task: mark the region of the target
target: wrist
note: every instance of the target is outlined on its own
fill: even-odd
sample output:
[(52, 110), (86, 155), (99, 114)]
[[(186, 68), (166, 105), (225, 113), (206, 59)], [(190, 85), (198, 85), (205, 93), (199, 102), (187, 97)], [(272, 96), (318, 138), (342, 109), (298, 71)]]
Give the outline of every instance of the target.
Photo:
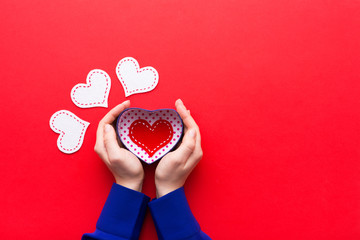
[(116, 182), (117, 184), (130, 189), (140, 192), (142, 191), (143, 180), (133, 180), (129, 181), (128, 179), (128, 181), (121, 179), (116, 179)]
[(162, 184), (156, 184), (156, 197), (159, 198), (169, 193), (174, 191), (179, 188), (183, 186), (183, 184), (176, 184), (172, 185)]

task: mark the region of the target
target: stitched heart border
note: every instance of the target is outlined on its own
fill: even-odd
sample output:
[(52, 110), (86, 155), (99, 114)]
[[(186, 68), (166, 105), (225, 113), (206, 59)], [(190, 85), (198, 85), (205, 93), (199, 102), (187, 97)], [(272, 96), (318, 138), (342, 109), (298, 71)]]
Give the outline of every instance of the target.
[(131, 57), (126, 57), (121, 59), (117, 65), (116, 69), (116, 73), (121, 84), (122, 84), (125, 94), (125, 98), (133, 94), (142, 93), (148, 92), (154, 89), (157, 85), (159, 81), (159, 75), (156, 69), (150, 66), (140, 68), (139, 64), (137, 60)]
[(61, 110), (54, 113), (51, 117), (49, 123), (52, 130), (56, 133), (61, 134), (58, 136), (57, 143), (58, 149), (64, 153), (69, 154), (73, 153), (79, 150), (82, 145), (84, 138), (85, 133), (90, 123), (85, 121), (81, 119), (71, 112), (66, 110)]
[(76, 84), (72, 89), (70, 94), (72, 100), (75, 105), (81, 108), (103, 107), (108, 108), (108, 98), (111, 86), (111, 80), (109, 76), (105, 71), (98, 69), (94, 69), (89, 72), (86, 79), (86, 84), (82, 83)]

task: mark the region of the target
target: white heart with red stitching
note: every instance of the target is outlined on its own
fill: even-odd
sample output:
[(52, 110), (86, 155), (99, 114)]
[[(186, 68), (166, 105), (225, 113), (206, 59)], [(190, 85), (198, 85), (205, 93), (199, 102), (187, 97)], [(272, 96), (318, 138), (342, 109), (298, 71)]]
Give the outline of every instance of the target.
[(140, 69), (138, 62), (134, 58), (126, 57), (119, 61), (116, 68), (116, 72), (119, 79), (124, 89), (126, 97), (138, 93), (142, 93), (150, 91), (154, 89), (158, 83), (159, 77), (158, 73), (155, 68), (151, 67), (144, 67)]
[(60, 110), (53, 114), (50, 119), (50, 127), (52, 130), (60, 135), (57, 140), (57, 145), (60, 151), (68, 154), (73, 153), (79, 150), (82, 145), (84, 139), (85, 133), (90, 123), (87, 122), (79, 118), (74, 114), (69, 111), (65, 110)]
[(103, 107), (108, 107), (108, 98), (111, 86), (111, 80), (109, 76), (105, 71), (97, 69), (93, 69), (95, 70), (91, 70), (87, 76), (87, 83), (85, 84), (80, 83), (74, 86), (71, 91), (71, 98), (74, 104), (80, 108)]

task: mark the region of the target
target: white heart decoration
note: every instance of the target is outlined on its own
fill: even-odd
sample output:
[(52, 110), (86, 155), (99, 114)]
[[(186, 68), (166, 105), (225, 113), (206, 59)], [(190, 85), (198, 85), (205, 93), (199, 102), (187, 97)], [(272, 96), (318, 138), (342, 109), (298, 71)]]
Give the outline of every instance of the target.
[(50, 119), (50, 127), (52, 130), (60, 135), (57, 140), (57, 145), (60, 151), (68, 154), (73, 153), (79, 150), (82, 145), (84, 139), (85, 133), (90, 123), (87, 122), (79, 118), (74, 114), (69, 111), (65, 110), (60, 110), (53, 114)]
[(155, 68), (151, 67), (144, 67), (140, 69), (138, 62), (134, 58), (130, 57), (125, 58), (121, 59), (116, 68), (116, 73), (124, 89), (126, 97), (138, 93), (142, 93), (150, 91), (154, 89), (158, 83), (159, 77), (158, 73)]
[(95, 69), (88, 72), (86, 84), (81, 83), (74, 86), (71, 91), (71, 98), (74, 104), (80, 108), (103, 107), (108, 107), (108, 98), (111, 86), (111, 80), (109, 76), (104, 70)]

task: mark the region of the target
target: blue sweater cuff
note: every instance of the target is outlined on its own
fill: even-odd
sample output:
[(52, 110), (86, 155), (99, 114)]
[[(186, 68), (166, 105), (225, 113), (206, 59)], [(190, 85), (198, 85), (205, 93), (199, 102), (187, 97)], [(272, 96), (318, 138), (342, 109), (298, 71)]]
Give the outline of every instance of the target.
[(145, 215), (147, 204), (151, 199), (142, 193), (135, 191), (114, 183), (96, 225), (96, 232), (89, 234), (84, 234), (83, 239), (112, 239), (116, 240), (125, 239), (138, 239), (141, 228)]
[[(162, 240), (194, 239), (190, 237), (201, 234), (200, 227), (198, 223), (192, 213), (189, 206), (184, 192), (184, 188), (182, 187), (157, 199), (153, 200), (148, 204), (152, 215), (159, 239)], [(203, 239), (201, 238), (196, 238), (197, 239)]]

